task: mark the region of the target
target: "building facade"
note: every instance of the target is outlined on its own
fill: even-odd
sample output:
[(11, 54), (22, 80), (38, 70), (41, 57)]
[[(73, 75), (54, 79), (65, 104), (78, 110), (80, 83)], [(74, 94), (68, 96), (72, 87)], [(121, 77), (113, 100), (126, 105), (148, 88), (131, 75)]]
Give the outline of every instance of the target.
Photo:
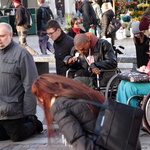
[[(64, 11), (63, 9), (64, 14), (69, 13), (75, 13), (75, 0), (62, 0), (63, 5), (64, 7)], [(23, 3), (25, 7), (30, 8), (38, 8), (37, 1), (38, 0), (22, 0), (22, 4)], [(48, 3), (52, 10), (54, 15), (57, 16), (56, 5), (57, 0), (46, 0), (46, 3)], [(0, 6), (1, 8), (5, 7), (9, 8), (10, 5), (13, 0), (0, 0)]]

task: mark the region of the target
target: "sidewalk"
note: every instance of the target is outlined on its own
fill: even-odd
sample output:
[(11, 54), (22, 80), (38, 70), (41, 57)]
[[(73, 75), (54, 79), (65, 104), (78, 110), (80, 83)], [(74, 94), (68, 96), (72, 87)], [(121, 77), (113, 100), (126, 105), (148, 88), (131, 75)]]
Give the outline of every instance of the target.
[[(26, 140), (21, 142), (13, 142), (9, 140), (5, 141), (0, 141), (0, 150), (68, 150), (70, 149), (64, 145), (64, 142), (62, 138), (61, 139), (61, 135), (58, 131), (56, 134), (55, 133), (51, 139), (51, 143), (50, 147), (47, 147), (47, 143), (48, 143), (47, 139), (46, 126), (43, 110), (38, 105), (37, 110), (37, 115), (39, 119), (40, 120), (42, 121), (44, 126), (44, 130), (42, 133), (38, 134), (37, 134)], [(123, 56), (135, 56), (135, 49), (134, 47), (132, 38), (125, 38), (121, 40), (116, 40), (116, 45), (121, 45), (125, 47), (125, 50), (123, 50)], [(144, 133), (146, 132), (141, 131), (140, 134), (140, 140), (142, 144), (142, 150), (150, 150), (150, 134)], [(35, 35), (29, 35), (27, 39), (28, 45), (30, 46), (40, 54), (41, 54), (40, 51), (38, 43), (38, 37)], [(18, 37), (16, 35), (13, 40), (18, 41)], [(49, 54), (52, 58), (53, 56), (54, 55), (49, 53)]]

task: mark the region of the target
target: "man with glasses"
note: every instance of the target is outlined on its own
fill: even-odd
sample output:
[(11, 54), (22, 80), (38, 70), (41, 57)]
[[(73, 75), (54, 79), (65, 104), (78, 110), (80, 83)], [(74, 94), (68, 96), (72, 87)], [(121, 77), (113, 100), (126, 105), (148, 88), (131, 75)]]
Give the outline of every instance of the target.
[[(70, 56), (66, 56), (64, 60), (65, 63), (71, 66), (69, 67), (72, 68), (76, 69), (76, 71), (74, 75), (74, 79), (83, 83), (91, 87), (93, 87), (93, 76), (94, 78), (96, 74), (97, 75), (101, 74), (101, 70), (115, 69), (117, 66), (116, 56), (115, 55), (113, 49), (111, 45), (107, 40), (101, 39), (100, 39), (95, 35), (91, 33), (87, 32), (88, 33), (81, 34), (77, 34), (74, 39), (74, 47), (71, 52)], [(78, 52), (78, 56), (77, 54)]]
[(46, 26), (46, 30), (47, 34), (49, 37), (50, 38), (54, 41), (53, 46), (55, 51), (56, 67), (56, 73), (59, 75), (66, 76), (66, 72), (69, 68), (70, 67), (63, 62), (63, 61), (65, 57), (65, 56), (69, 55), (71, 50), (74, 45), (73, 42), (73, 38), (68, 35), (62, 31), (62, 30), (59, 24), (56, 20), (51, 20), (47, 22)]

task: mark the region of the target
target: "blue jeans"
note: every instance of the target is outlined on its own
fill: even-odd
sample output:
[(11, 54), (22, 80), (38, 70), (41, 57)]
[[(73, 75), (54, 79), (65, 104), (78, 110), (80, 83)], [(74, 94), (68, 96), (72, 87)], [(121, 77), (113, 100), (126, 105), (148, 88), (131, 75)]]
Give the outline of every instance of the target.
[[(150, 93), (150, 82), (140, 82), (142, 83), (135, 82), (131, 82), (124, 80), (122, 80), (119, 85), (117, 95), (117, 99), (116, 97), (117, 101), (118, 101), (122, 103), (127, 104), (127, 100), (132, 96), (137, 94), (141, 94), (146, 95), (149, 91)], [(133, 98), (131, 101), (130, 105), (135, 106), (136, 108), (137, 104), (137, 98)]]
[(62, 12), (62, 10), (58, 10), (58, 15), (60, 19), (61, 23), (63, 23)]
[(47, 54), (47, 50), (48, 50), (53, 53), (54, 53), (54, 50), (52, 45), (49, 41), (48, 42), (49, 38), (46, 33), (42, 32), (44, 31), (38, 31), (40, 32), (38, 36), (39, 36), (39, 45), (40, 49), (43, 54)]

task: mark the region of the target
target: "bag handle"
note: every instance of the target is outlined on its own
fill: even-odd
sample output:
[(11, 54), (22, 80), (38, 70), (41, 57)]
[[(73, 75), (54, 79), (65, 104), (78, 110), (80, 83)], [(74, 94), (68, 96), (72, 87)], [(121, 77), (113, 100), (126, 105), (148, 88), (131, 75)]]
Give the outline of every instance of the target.
[(101, 108), (99, 107), (106, 109), (113, 110), (110, 106), (106, 106), (106, 101), (108, 100), (104, 101), (101, 105), (100, 103), (88, 100), (87, 100), (82, 99), (78, 100), (78, 102), (82, 102), (94, 105), (95, 106)]
[[(101, 128), (103, 125), (105, 117), (104, 114), (106, 112), (99, 110), (99, 112), (96, 120), (95, 127), (93, 135), (93, 141), (95, 141), (99, 135)], [(109, 100), (104, 101), (101, 105), (100, 103), (88, 100), (86, 100), (82, 99), (77, 101), (82, 102), (94, 105), (95, 106), (100, 108), (101, 110), (101, 108), (106, 109), (113, 110), (113, 108), (109, 106), (106, 105), (106, 102)]]

